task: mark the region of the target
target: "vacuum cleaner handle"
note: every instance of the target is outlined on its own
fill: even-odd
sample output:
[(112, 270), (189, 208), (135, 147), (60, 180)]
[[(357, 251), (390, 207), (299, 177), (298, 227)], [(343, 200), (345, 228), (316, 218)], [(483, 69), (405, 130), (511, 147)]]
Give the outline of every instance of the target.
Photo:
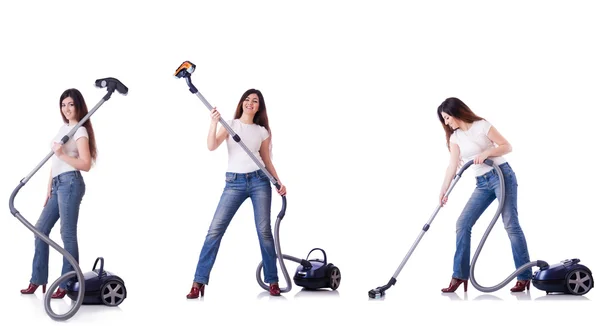
[[(474, 160), (470, 160), (461, 167), (461, 168), (454, 177), (452, 181), (445, 194), (446, 197), (449, 196), (453, 189), (455, 184), (456, 184), (461, 177), (464, 171), (468, 169), (470, 166), (474, 164)], [(485, 159), (484, 162), (487, 165), (494, 167), (494, 165), (493, 161), (489, 159)], [(427, 231), (429, 227), (429, 221), (428, 224), (424, 226), (423, 230)], [(435, 215), (441, 206), (441, 204), (439, 204), (437, 209), (434, 213), (433, 217), (435, 217)]]
[(321, 251), (324, 257), (324, 263), (326, 266), (327, 262), (327, 258), (326, 254), (324, 250), (320, 248), (313, 248), (307, 255), (306, 260), (310, 260), (308, 258), (311, 253), (316, 250), (317, 250)]
[[(473, 160), (471, 160), (466, 163), (466, 164), (462, 166), (460, 170), (458, 171), (457, 176), (462, 176), (462, 173), (467, 169), (474, 163)], [(493, 161), (489, 159), (485, 159), (484, 162), (486, 165), (493, 166)]]
[(103, 272), (104, 265), (104, 261), (103, 257), (98, 257), (95, 262), (93, 266), (93, 271), (96, 271), (96, 266), (99, 260), (100, 262), (100, 267), (97, 273), (100, 278), (103, 275), (104, 271)]

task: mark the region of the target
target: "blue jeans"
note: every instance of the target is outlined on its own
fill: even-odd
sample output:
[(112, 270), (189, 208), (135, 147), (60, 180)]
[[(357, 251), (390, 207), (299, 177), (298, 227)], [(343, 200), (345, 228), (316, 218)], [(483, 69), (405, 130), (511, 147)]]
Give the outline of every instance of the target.
[[(46, 204), (35, 226), (41, 232), (48, 236), (59, 218), (61, 219), (61, 228), (60, 232), (63, 243), (63, 248), (73, 256), (78, 263), (79, 257), (78, 252), (77, 231), (77, 227), (80, 204), (85, 192), (85, 184), (82, 176), (79, 171), (71, 171), (60, 174), (52, 179), (51, 195)], [(48, 280), (49, 245), (36, 236), (35, 241), (35, 251), (33, 261), (31, 283), (40, 285), (47, 284)], [(65, 256), (63, 258), (62, 275), (74, 269)], [(65, 282), (59, 284), (59, 288), (66, 288), (67, 283)]]
[[(495, 169), (492, 170), (476, 178), (476, 188), (457, 221), (456, 226), (456, 249), (453, 268), (453, 277), (464, 280), (468, 279), (470, 270), (470, 250), (471, 230), (474, 224), (487, 208), (500, 194), (500, 184), (499, 177)], [(511, 244), (514, 263), (516, 268), (530, 262), (525, 236), (519, 224), (517, 206), (517, 189), (518, 185), (515, 173), (507, 162), (499, 165), (505, 179), (505, 198), (502, 213), (503, 223)], [(517, 275), (517, 280), (527, 280), (532, 278), (532, 272), (530, 268)]]
[(271, 192), (270, 181), (261, 170), (249, 173), (226, 173), (226, 184), (203, 245), (195, 272), (194, 281), (198, 283), (208, 284), (210, 272), (214, 264), (222, 238), (234, 215), (245, 200), (249, 197), (253, 203), (255, 223), (259, 241), (263, 264), (264, 280), (267, 284), (278, 282), (276, 263), (277, 259), (270, 221), (271, 215)]

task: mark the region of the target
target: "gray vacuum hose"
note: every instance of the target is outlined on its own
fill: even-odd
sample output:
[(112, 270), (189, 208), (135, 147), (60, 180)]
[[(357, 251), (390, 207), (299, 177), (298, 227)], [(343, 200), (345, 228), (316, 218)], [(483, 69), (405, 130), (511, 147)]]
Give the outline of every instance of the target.
[[(284, 259), (287, 260), (293, 261), (299, 264), (301, 263), (301, 259), (292, 256), (286, 255), (281, 253), (281, 250), (279, 236), (279, 230), (281, 219), (278, 215), (275, 225), (274, 232), (274, 239), (276, 252), (280, 267), (286, 282), (287, 286), (282, 288), (280, 286), (280, 291), (285, 293), (291, 291), (292, 285), (287, 269), (285, 266)], [(265, 284), (263, 280), (261, 275), (261, 271), (263, 267), (263, 262), (261, 261), (258, 266), (256, 270), (256, 278), (259, 285), (265, 290), (269, 290), (269, 286)]]
[[(18, 186), (11, 195), (9, 203), (10, 205), (11, 213), (38, 237), (51, 246), (64, 256), (69, 262), (75, 270), (64, 274), (60, 277), (47, 288), (47, 292), (44, 297), (44, 306), (47, 314), (54, 320), (67, 320), (77, 313), (83, 301), (85, 289), (85, 283), (82, 271), (81, 270), (73, 256), (52, 240), (41, 232), (39, 231), (20, 214), (14, 207), (14, 200), (20, 188), (24, 186), (26, 182), (25, 179), (20, 182)], [(74, 276), (75, 274), (80, 284), (80, 288), (77, 299), (68, 312), (62, 315), (56, 314), (52, 309), (50, 304), (52, 292), (65, 280)]]
[(486, 164), (491, 165), (496, 171), (499, 177), (500, 187), (500, 195), (498, 198), (499, 202), (497, 210), (492, 220), (488, 226), (472, 258), (470, 269), (470, 280), (473, 286), (478, 290), (487, 293), (497, 291), (505, 286), (519, 274), (524, 271), (535, 266), (541, 267), (548, 264), (546, 262), (538, 260), (529, 262), (521, 266), (512, 273), (504, 280), (498, 284), (488, 287), (484, 287), (477, 282), (474, 275), (476, 262), (481, 251), (491, 231), (502, 212), (504, 206), (505, 192), (505, 183), (503, 174), (499, 166), (492, 162), (486, 160)]

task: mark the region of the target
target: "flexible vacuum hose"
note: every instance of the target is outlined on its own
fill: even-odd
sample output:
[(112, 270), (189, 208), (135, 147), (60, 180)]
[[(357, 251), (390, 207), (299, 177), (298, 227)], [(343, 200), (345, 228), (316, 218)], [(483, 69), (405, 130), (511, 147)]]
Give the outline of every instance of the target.
[[(83, 301), (85, 289), (85, 283), (82, 271), (81, 270), (73, 256), (52, 240), (41, 232), (39, 231), (20, 214), (14, 207), (14, 200), (18, 191), (25, 185), (24, 178), (10, 196), (9, 205), (12, 214), (18, 219), (39, 238), (51, 246), (64, 256), (73, 267), (75, 270), (64, 274), (51, 284), (48, 289), (48, 293), (44, 295), (44, 306), (47, 314), (54, 320), (67, 320), (77, 313)], [(75, 302), (67, 313), (61, 315), (54, 312), (50, 306), (52, 292), (65, 280), (66, 280), (76, 275), (80, 285), (80, 289), (77, 298)]]
[(471, 262), (470, 271), (470, 280), (473, 286), (480, 291), (487, 293), (497, 291), (505, 286), (519, 274), (526, 270), (535, 266), (541, 267), (547, 265), (547, 262), (538, 260), (529, 262), (521, 266), (512, 273), (504, 280), (498, 284), (488, 287), (484, 287), (477, 282), (474, 275), (476, 262), (483, 247), (489, 235), (497, 220), (502, 213), (504, 205), (505, 193), (505, 187), (504, 176), (499, 166), (494, 163), (490, 162), (493, 167), (496, 171), (499, 177), (500, 187), (500, 195), (498, 198), (499, 201), (497, 210), (492, 220), (488, 226), (475, 252)]
[[(277, 218), (275, 223), (274, 232), (274, 239), (276, 252), (280, 267), (284, 277), (287, 284), (286, 287), (280, 287), (280, 292), (287, 292), (291, 291), (292, 285), (287, 269), (283, 259), (293, 261), (300, 264), (302, 259), (287, 255), (281, 253), (281, 249), (279, 235), (279, 229), (282, 218), (280, 213)], [(256, 270), (256, 278), (259, 285), (265, 290), (269, 290), (269, 286), (265, 284), (263, 280), (261, 275), (263, 266), (263, 262), (261, 261), (258, 266)], [(285, 210), (285, 198), (284, 201), (284, 205), (281, 211)]]

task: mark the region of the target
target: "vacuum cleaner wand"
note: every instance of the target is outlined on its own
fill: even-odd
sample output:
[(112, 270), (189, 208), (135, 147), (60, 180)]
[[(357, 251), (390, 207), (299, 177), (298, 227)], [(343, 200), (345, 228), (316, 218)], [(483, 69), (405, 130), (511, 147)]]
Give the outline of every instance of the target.
[[(384, 296), (386, 290), (396, 283), (396, 279), (399, 274), (423, 237), (430, 227), (430, 226), (434, 219), (443, 205), (439, 204), (438, 205), (429, 219), (420, 232), (417, 238), (411, 247), (392, 277), (386, 285), (373, 289), (368, 292), (369, 297), (374, 299), (380, 298)], [(449, 196), (453, 189), (456, 184), (462, 176), (463, 172), (470, 167), (474, 162), (471, 160), (461, 167), (461, 168), (454, 177), (448, 189), (445, 194), (445, 197)], [(491, 160), (487, 159), (483, 162), (490, 166), (495, 166)]]
[[(283, 259), (291, 260), (300, 263), (301, 259), (286, 255), (282, 255), (279, 240), (279, 225), (285, 214), (287, 203), (286, 197), (282, 195), (282, 208), (277, 217), (274, 230), (275, 244), (276, 251), (280, 265), (288, 286), (284, 288), (280, 288), (280, 292), (287, 292), (291, 290), (291, 280), (286, 269)], [(212, 111), (213, 107), (198, 90), (191, 81), (191, 74), (195, 71), (196, 65), (188, 61), (184, 61), (178, 68), (174, 75), (177, 78), (183, 78), (185, 79), (191, 93), (196, 95), (202, 102), (206, 106), (209, 111)], [(225, 120), (221, 117), (219, 121), (221, 124), (228, 132), (233, 139), (250, 157), (260, 169), (269, 179), (278, 190), (281, 187), (279, 183), (268, 171), (247, 147), (236, 132), (229, 126)], [(262, 261), (257, 268), (257, 279), (260, 279), (260, 270), (262, 266)], [(269, 290), (269, 287), (259, 280), (258, 282), (261, 287), (266, 290)]]
[[(184, 78), (190, 88), (190, 92), (194, 94), (202, 101), (209, 111), (212, 111), (213, 107), (204, 97), (193, 84), (191, 81), (191, 73), (195, 71), (195, 64), (188, 61), (186, 61), (178, 68), (174, 76), (178, 78)], [(252, 159), (261, 170), (267, 175), (269, 179), (275, 186), (278, 190), (280, 188), (280, 184), (278, 182), (266, 169), (260, 162), (252, 153), (243, 142), (237, 134), (225, 121), (222, 117), (218, 120), (229, 133), (236, 143), (237, 142)]]
[[(79, 293), (75, 302), (67, 313), (61, 315), (54, 313), (50, 305), (51, 294), (46, 294), (44, 300), (45, 309), (47, 314), (54, 320), (65, 320), (71, 318), (79, 309), (83, 301), (85, 290), (85, 283), (83, 274), (77, 262), (73, 256), (43, 233), (39, 231), (31, 223), (26, 220), (14, 206), (14, 201), (19, 191), (30, 179), (53, 155), (55, 151), (50, 151), (44, 158), (27, 176), (22, 179), (12, 193), (9, 200), (9, 207), (11, 214), (15, 217), (37, 236), (42, 240), (51, 246), (64, 256), (69, 262), (73, 266), (74, 270), (63, 275), (50, 285), (47, 291), (52, 292), (64, 281), (71, 278), (76, 275), (81, 287)], [(107, 93), (78, 123), (61, 139), (60, 144), (64, 144), (74, 135), (78, 128), (82, 126), (105, 101), (109, 99), (112, 94), (115, 90), (122, 94), (127, 94), (127, 87), (114, 78), (106, 78), (96, 80), (96, 87), (107, 88)]]

